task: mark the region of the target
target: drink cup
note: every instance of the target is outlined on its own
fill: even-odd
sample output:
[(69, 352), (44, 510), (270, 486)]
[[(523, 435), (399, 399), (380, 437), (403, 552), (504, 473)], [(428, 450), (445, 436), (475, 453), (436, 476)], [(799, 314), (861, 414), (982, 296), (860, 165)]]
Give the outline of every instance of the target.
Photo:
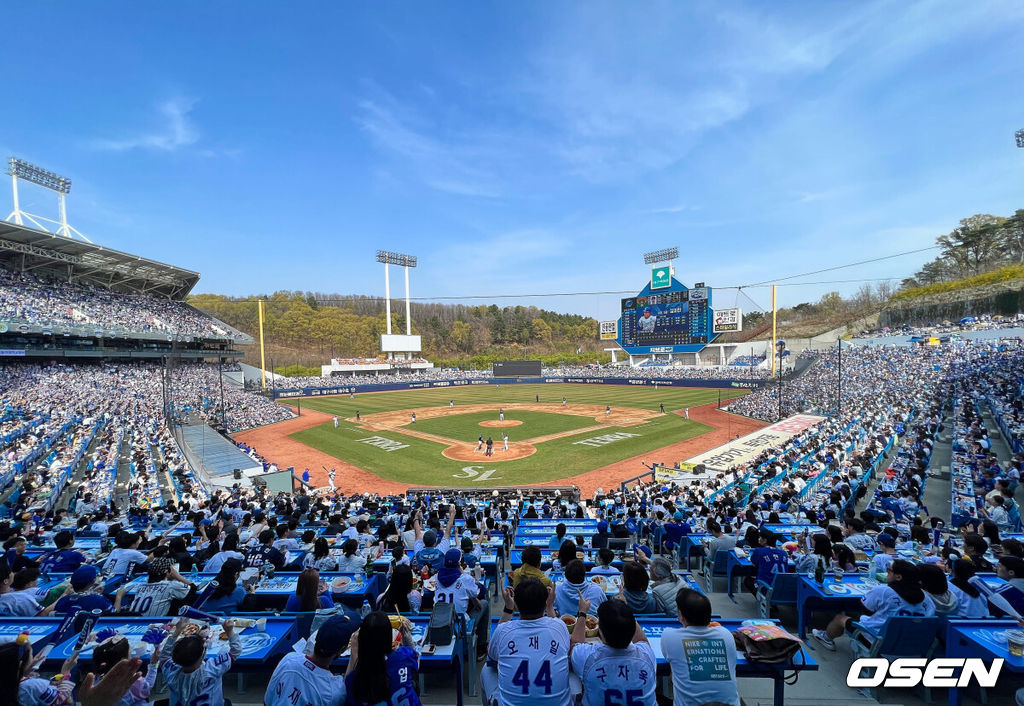
[(1010, 654), (1015, 657), (1020, 657), (1024, 656), (1024, 631), (1020, 630), (1007, 630), (1006, 635)]
[(266, 618), (261, 618), (256, 621), (256, 628), (258, 633), (266, 633)]

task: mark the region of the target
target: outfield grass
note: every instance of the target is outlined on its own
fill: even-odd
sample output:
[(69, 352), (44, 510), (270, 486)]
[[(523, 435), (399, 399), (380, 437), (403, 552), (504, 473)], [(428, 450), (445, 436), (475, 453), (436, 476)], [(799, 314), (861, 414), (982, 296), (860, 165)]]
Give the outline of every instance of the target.
[(475, 441), (481, 434), (499, 439), (503, 431), (512, 438), (521, 440), (593, 426), (598, 423), (594, 417), (523, 410), (505, 409), (505, 419), (523, 421), (521, 425), (506, 427), (482, 427), (480, 422), (498, 420), (498, 413), (494, 411), (480, 412), (418, 420), (414, 426), (408, 423), (402, 426), (412, 429), (466, 442)]
[(363, 414), (420, 407), (447, 406), (451, 399), (457, 404), (507, 404), (515, 402), (534, 402), (537, 396), (541, 403), (560, 403), (563, 396), (571, 403), (626, 406), (658, 411), (660, 403), (664, 403), (667, 412), (718, 401), (719, 392), (723, 402), (745, 395), (747, 390), (727, 388), (720, 389), (681, 388), (640, 386), (561, 384), (539, 384), (535, 385), (485, 385), (390, 392), (357, 394), (351, 399), (347, 396), (315, 397), (300, 398), (304, 407), (343, 417), (354, 416), (357, 409)]
[[(710, 428), (675, 414), (667, 414), (640, 425), (579, 433), (539, 444), (535, 454), (517, 461), (495, 462), (482, 456), (475, 462), (449, 460), (441, 454), (444, 444), (395, 432), (371, 432), (344, 421), (336, 430), (331, 422), (293, 434), (294, 439), (385, 478), (418, 485), (471, 486), (478, 485), (523, 485), (569, 477), (705, 433)], [(452, 400), (458, 404), (484, 404), (505, 405), (515, 402), (533, 402), (538, 394), (542, 403), (560, 403), (563, 395), (572, 403), (634, 407), (657, 411), (663, 402), (667, 412), (717, 401), (719, 390), (612, 386), (560, 385), (484, 385), (439, 389), (357, 394), (353, 400), (346, 396), (301, 399), (302, 406), (346, 418), (377, 412), (446, 405)], [(453, 438), (466, 438), (463, 432), (441, 432), (427, 426), (447, 422), (473, 430), (467, 440), (474, 440), (483, 431), (499, 440), (502, 428), (487, 429), (476, 424), (482, 419), (497, 419), (497, 412), (453, 417), (417, 421), (416, 431), (428, 431)], [(522, 433), (526, 425), (507, 428), (513, 441), (576, 428), (555, 427), (567, 424), (594, 425), (590, 417), (539, 413), (528, 436)], [(617, 432), (635, 435), (600, 446), (583, 445), (578, 442)], [(391, 451), (360, 441), (379, 436), (405, 446)], [(745, 394), (742, 390), (722, 389), (722, 402)], [(516, 418), (525, 412), (506, 411), (506, 418)], [(500, 458), (501, 450), (495, 450), (495, 459)], [(644, 471), (638, 464), (637, 473)]]

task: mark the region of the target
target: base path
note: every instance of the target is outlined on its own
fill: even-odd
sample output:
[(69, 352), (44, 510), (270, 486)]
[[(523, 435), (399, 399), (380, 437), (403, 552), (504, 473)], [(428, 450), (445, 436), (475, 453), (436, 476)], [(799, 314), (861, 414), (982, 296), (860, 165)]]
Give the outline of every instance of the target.
[[(717, 402), (689, 408), (689, 419), (710, 426), (714, 429), (704, 434), (566, 479), (537, 483), (542, 486), (577, 485), (580, 489), (582, 497), (591, 497), (598, 486), (606, 492), (618, 487), (621, 482), (649, 470), (640, 464), (645, 461), (649, 465), (655, 462), (663, 463), (671, 467), (675, 462), (685, 460), (768, 425), (768, 423), (736, 415), (717, 409)], [(674, 413), (682, 416), (683, 412), (679, 410)]]
[(337, 471), (335, 482), (336, 489), (347, 494), (365, 492), (369, 489), (382, 494), (403, 493), (410, 485), (384, 479), (289, 437), (291, 434), (332, 421), (334, 416), (303, 408), (300, 417), (241, 432), (233, 435), (234, 439), (245, 443), (270, 461), (276, 462), (280, 468), (294, 466), (299, 476), (306, 467), (310, 468), (311, 482), (314, 487), (328, 485), (327, 473), (321, 466), (334, 467)]
[[(293, 465), (300, 474), (304, 468), (309, 467), (313, 486), (327, 486), (327, 475), (322, 466), (337, 468), (335, 484), (338, 491), (348, 494), (371, 492), (383, 494), (404, 493), (411, 485), (385, 479), (290, 438), (290, 434), (332, 421), (332, 415), (304, 409), (299, 417), (234, 434), (233, 438), (255, 448), (263, 457), (275, 462), (283, 469)], [(634, 477), (647, 470), (640, 461), (664, 463), (669, 466), (764, 427), (767, 423), (731, 414), (717, 409), (716, 402), (690, 409), (690, 419), (712, 427), (707, 433), (566, 479), (554, 480), (536, 484), (553, 486), (577, 485), (583, 497), (590, 497), (598, 486), (607, 491), (618, 486), (621, 481)], [(513, 459), (500, 457), (521, 447), (526, 456), (535, 450), (529, 443), (511, 443), (509, 452), (502, 452), (497, 444), (491, 461)], [(465, 445), (468, 457), (456, 459), (474, 461), (484, 458), (482, 453), (473, 453), (474, 445)], [(539, 411), (566, 411), (561, 405), (552, 405), (542, 410), (536, 405), (521, 405)], [(603, 416), (603, 407), (598, 415), (593, 414), (594, 406), (579, 405), (590, 409), (578, 411), (584, 416)], [(408, 412), (402, 412), (403, 424), (409, 421)], [(622, 425), (627, 415), (620, 415), (618, 424)], [(460, 446), (446, 449), (445, 455), (452, 459), (448, 452)], [(463, 406), (460, 413), (466, 413), (468, 406)], [(566, 433), (579, 433), (584, 430), (575, 430)], [(538, 437), (534, 442), (551, 437)], [(428, 436), (419, 432), (415, 436)], [(633, 413), (645, 410), (628, 410)], [(646, 412), (655, 417), (656, 412)]]
[[(492, 412), (498, 417), (498, 410), (503, 408), (507, 416), (513, 410), (522, 410), (555, 414), (591, 417), (598, 423), (625, 426), (641, 424), (659, 415), (659, 412), (637, 408), (612, 406), (606, 415), (606, 408), (600, 405), (578, 404), (563, 405), (556, 403), (512, 403), (503, 405), (493, 404), (467, 404), (455, 407), (442, 406), (436, 407), (409, 408), (404, 410), (373, 413), (361, 416), (361, 423), (372, 430), (376, 424), (382, 429), (392, 429), (396, 431), (412, 430), (416, 427), (411, 421), (411, 416), (414, 412), (419, 420), (455, 416), (471, 413)], [(502, 422), (497, 419), (479, 423), (488, 426), (502, 426)], [(521, 424), (516, 420), (505, 420), (504, 425)], [(347, 420), (355, 423), (354, 417)]]

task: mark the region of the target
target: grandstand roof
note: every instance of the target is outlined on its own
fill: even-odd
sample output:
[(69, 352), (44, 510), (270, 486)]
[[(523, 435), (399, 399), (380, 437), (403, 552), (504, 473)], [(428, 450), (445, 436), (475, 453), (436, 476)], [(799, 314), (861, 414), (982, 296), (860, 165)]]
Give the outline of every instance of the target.
[(51, 275), (71, 282), (97, 285), (111, 290), (159, 295), (178, 300), (184, 299), (201, 277), (198, 273), (104, 247), (11, 223), (0, 221), (0, 260), (9, 261), (17, 271), (45, 271)]

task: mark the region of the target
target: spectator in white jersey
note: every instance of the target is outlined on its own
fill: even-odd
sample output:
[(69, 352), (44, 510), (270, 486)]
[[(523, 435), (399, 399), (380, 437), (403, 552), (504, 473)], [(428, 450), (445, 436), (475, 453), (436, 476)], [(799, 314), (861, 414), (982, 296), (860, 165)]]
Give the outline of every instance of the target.
[(351, 626), (352, 621), (348, 616), (332, 616), (317, 630), (312, 654), (306, 655), (294, 651), (290, 652), (279, 662), (268, 684), (264, 699), (265, 706), (294, 706), (299, 703), (305, 706), (341, 706), (346, 700), (345, 680), (343, 676), (332, 674), (330, 666), (347, 648), (352, 631)]
[(148, 583), (139, 587), (131, 604), (131, 612), (143, 616), (163, 616), (170, 615), (172, 600), (184, 600), (190, 594), (190, 585), (169, 577), (172, 566), (170, 558), (161, 557), (151, 560), (148, 571)]
[(586, 639), (586, 624), (590, 605), (586, 598), (580, 598), (576, 621), (571, 635), (570, 660), (573, 671), (580, 679), (583, 685), (584, 706), (604, 706), (611, 703), (630, 703), (655, 704), (657, 683), (655, 654), (629, 606), (617, 600), (603, 602), (598, 608), (599, 634), (602, 644), (587, 644)]
[[(569, 634), (564, 623), (556, 618), (554, 612), (554, 591), (533, 578), (525, 578), (513, 589), (503, 589), (504, 606), (502, 616), (491, 638), (488, 653), (489, 658), (496, 663), (496, 668), (486, 666), (481, 673), (481, 687), (486, 705), (495, 706), (569, 706), (572, 691), (579, 692), (578, 683), (574, 690), (570, 684), (569, 654)], [(521, 617), (517, 620), (510, 620), (517, 608)]]
[(188, 635), (178, 640), (189, 620), (180, 618), (174, 630), (163, 645), (164, 654), (160, 666), (169, 690), (169, 706), (222, 706), (226, 703), (223, 694), (223, 677), (242, 653), (243, 647), (240, 637), (234, 630), (233, 621), (227, 620), (222, 624), (223, 630), (228, 637), (229, 651), (217, 653), (209, 658), (206, 657), (206, 638), (201, 634)]

